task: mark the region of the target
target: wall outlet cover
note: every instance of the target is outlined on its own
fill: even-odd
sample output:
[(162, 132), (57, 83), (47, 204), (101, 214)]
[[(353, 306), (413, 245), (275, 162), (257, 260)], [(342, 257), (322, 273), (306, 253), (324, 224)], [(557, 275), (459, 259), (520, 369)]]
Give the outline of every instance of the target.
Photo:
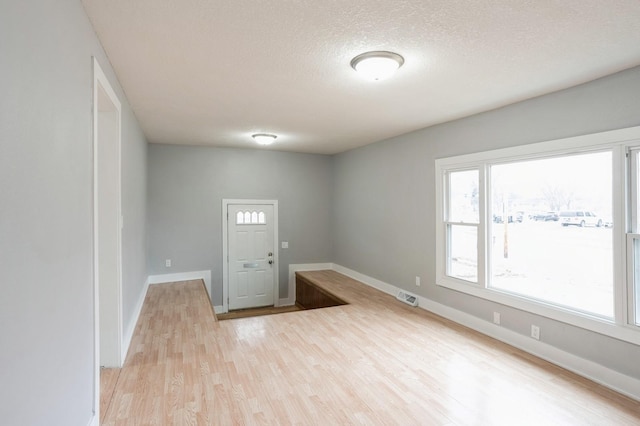
[(532, 325), (531, 328), (531, 337), (537, 340), (541, 339), (540, 338), (540, 329), (538, 326), (534, 325)]

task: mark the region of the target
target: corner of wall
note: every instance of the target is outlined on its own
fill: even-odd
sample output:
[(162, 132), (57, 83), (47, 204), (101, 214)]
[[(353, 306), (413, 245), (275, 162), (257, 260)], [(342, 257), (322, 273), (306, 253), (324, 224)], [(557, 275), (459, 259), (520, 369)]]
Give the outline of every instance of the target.
[(278, 306), (290, 306), (295, 304), (296, 293), (295, 272), (300, 271), (312, 271), (317, 270), (332, 269), (334, 265), (331, 263), (317, 263), (313, 264), (289, 264), (288, 283), (288, 297), (285, 299), (279, 299)]

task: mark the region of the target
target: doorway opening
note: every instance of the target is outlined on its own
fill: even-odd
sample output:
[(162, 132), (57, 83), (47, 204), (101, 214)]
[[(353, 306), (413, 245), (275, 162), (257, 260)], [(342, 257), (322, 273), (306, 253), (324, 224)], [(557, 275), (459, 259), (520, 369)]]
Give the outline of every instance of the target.
[(94, 84), (93, 91), (93, 161), (94, 172), (93, 191), (94, 283), (94, 307), (95, 341), (94, 355), (95, 371), (95, 389), (94, 412), (99, 413), (100, 385), (100, 367), (121, 367), (124, 357), (122, 353), (122, 283), (121, 232), (122, 227), (121, 204), (121, 104), (98, 62), (93, 57)]

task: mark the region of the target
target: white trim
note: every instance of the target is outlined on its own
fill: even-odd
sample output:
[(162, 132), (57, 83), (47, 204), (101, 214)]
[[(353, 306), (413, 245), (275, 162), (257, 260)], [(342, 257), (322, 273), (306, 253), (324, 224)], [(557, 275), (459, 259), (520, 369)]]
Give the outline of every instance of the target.
[(122, 351), (122, 361), (126, 360), (127, 353), (131, 343), (135, 329), (139, 319), (149, 286), (149, 281), (148, 277), (144, 284), (144, 286), (139, 296), (138, 301), (134, 309), (134, 313), (127, 327), (124, 337)]
[[(640, 380), (626, 375), (591, 361), (584, 359), (545, 343), (528, 337), (476, 317), (462, 311), (457, 310), (419, 295), (419, 308), (426, 310), (522, 350), (609, 388), (640, 402)], [(334, 263), (333, 269), (394, 297), (401, 289), (392, 285), (341, 266)], [(396, 303), (395, 297), (392, 303)]]
[(274, 269), (274, 283), (273, 302), (276, 307), (280, 306), (279, 291), (279, 233), (278, 226), (279, 222), (278, 213), (278, 200), (235, 199), (222, 199), (222, 212), (221, 216), (222, 222), (222, 234), (223, 254), (222, 258), (223, 268), (223, 301), (222, 310), (215, 313), (228, 313), (229, 286), (228, 267), (228, 219), (227, 215), (229, 205), (243, 204), (250, 205), (272, 205), (274, 212)]
[(277, 307), (284, 307), (291, 306), (295, 305), (295, 298), (292, 300), (291, 298), (287, 297), (288, 298), (280, 299), (279, 299)]
[[(117, 288), (118, 297), (117, 316), (118, 344), (122, 353), (122, 234), (122, 201), (121, 188), (122, 164), (121, 155), (122, 123), (121, 104), (109, 81), (95, 57), (92, 57), (93, 75), (92, 125), (93, 175), (93, 183), (92, 187), (93, 195), (93, 263), (94, 317), (94, 391), (93, 412), (95, 416), (94, 421), (99, 421), (100, 411), (100, 331), (99, 316), (100, 294), (98, 259), (98, 157), (98, 142), (99, 86), (103, 90), (117, 110), (117, 133), (116, 137), (117, 163), (117, 176), (116, 213), (119, 221), (118, 232), (116, 236), (117, 256), (117, 270), (116, 275), (118, 279)], [(123, 360), (121, 356), (117, 364), (122, 365)]]
[(99, 426), (99, 417), (95, 412), (89, 421), (88, 426)]
[(584, 151), (591, 151), (600, 148), (609, 148), (614, 145), (623, 145), (640, 138), (640, 126), (566, 138), (511, 147), (437, 159), (435, 164), (449, 168), (472, 168), (480, 162), (489, 162), (494, 163), (504, 161), (518, 161), (530, 158), (539, 158), (542, 151), (551, 155), (561, 155)]
[(148, 285), (155, 284), (166, 283), (201, 279), (204, 281), (210, 302), (211, 304), (211, 270), (203, 270), (201, 271), (193, 271), (174, 273), (168, 274), (150, 275), (148, 278)]
[(214, 310), (215, 314), (220, 314), (225, 313), (224, 311), (224, 307), (221, 305), (216, 305), (215, 307), (214, 305)]
[(296, 291), (295, 272), (300, 271), (310, 271), (332, 269), (333, 265), (332, 263), (316, 263), (312, 264), (289, 264), (288, 281), (288, 291), (287, 298), (281, 299), (280, 298), (278, 306), (291, 306), (295, 304), (296, 298)]

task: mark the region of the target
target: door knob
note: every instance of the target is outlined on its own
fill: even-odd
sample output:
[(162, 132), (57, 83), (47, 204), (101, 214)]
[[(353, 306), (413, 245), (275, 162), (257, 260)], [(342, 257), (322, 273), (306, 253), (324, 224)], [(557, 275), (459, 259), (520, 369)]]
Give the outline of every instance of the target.
[(269, 257), (272, 257), (273, 255), (272, 251), (271, 253), (270, 251), (268, 254)]
[(268, 262), (271, 266), (273, 264), (273, 260), (269, 260)]

